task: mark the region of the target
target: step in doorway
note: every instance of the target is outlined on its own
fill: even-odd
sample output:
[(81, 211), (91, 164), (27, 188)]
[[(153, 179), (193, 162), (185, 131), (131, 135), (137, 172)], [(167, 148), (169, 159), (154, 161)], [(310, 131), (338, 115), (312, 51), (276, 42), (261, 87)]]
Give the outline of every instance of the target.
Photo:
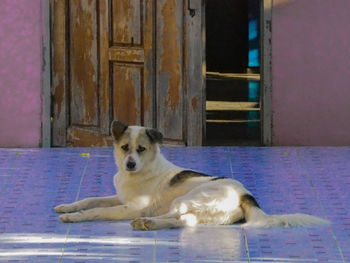
[(257, 146), (261, 145), (261, 130), (260, 75), (260, 36), (259, 32), (260, 22), (260, 8), (259, 0), (223, 0), (219, 1), (206, 0), (206, 63), (207, 68), (206, 79), (206, 145), (242, 145)]

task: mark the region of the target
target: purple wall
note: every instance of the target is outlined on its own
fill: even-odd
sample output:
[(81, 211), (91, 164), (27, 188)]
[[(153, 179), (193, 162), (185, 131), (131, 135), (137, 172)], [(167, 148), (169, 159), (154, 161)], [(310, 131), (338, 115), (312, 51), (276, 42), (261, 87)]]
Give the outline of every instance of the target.
[(40, 0), (1, 0), (0, 3), (0, 147), (35, 147), (39, 146), (41, 139), (41, 69), (42, 65), (41, 50), (41, 35), (42, 29)]
[(350, 21), (350, 0), (274, 0), (272, 23), (272, 43), (273, 55), (272, 59), (273, 97), (273, 145), (350, 145), (350, 33), (349, 29)]

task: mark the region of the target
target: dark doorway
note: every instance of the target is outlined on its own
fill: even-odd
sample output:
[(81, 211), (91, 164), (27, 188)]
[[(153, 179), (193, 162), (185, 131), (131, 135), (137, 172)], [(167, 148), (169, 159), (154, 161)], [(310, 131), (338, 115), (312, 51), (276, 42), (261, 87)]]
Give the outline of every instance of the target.
[(260, 0), (206, 0), (206, 65), (207, 69), (206, 80), (206, 145), (261, 145), (260, 118), (260, 24)]

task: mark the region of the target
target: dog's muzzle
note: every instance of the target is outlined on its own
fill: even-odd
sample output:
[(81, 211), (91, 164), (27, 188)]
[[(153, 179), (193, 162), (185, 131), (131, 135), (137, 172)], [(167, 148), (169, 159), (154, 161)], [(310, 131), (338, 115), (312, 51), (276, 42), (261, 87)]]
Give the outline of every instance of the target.
[(135, 171), (136, 165), (136, 161), (131, 157), (129, 157), (127, 163), (126, 162), (126, 167), (128, 171)]
[(127, 166), (128, 170), (134, 170), (136, 166), (136, 162), (128, 162), (126, 166)]

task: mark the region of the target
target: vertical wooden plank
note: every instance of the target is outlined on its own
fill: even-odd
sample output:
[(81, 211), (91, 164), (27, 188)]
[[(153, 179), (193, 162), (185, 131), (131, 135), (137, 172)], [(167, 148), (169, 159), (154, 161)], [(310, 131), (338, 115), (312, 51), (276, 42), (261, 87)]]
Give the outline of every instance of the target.
[(206, 99), (205, 90), (205, 76), (206, 72), (205, 63), (205, 5), (203, 0), (191, 0), (191, 7), (187, 6), (185, 13), (186, 23), (185, 43), (186, 49), (185, 57), (186, 69), (186, 79), (187, 93), (185, 101), (186, 101), (187, 133), (187, 145), (192, 146), (201, 146), (205, 135), (205, 103)]
[(52, 93), (52, 102), (53, 106), (52, 108), (54, 119), (52, 123), (52, 146), (66, 146), (67, 113), (67, 63), (67, 55), (66, 51), (68, 50), (66, 35), (66, 23), (67, 19), (66, 8), (66, 1), (58, 0), (53, 0), (52, 5), (53, 3), (52, 21), (53, 25), (52, 32), (52, 71), (53, 73), (51, 95)]
[(157, 63), (157, 125), (159, 129), (164, 135), (167, 140), (184, 141), (184, 124), (183, 119), (184, 115), (183, 108), (183, 47), (183, 1), (169, 0), (159, 0), (157, 3)]
[(51, 59), (50, 55), (51, 53), (51, 42), (50, 44), (51, 37), (50, 32), (51, 34), (50, 27), (50, 2), (46, 0), (41, 0), (42, 14), (43, 20), (42, 24), (43, 28), (42, 27), (43, 33), (42, 43), (43, 49), (43, 70), (42, 75), (43, 73), (42, 82), (42, 101), (43, 105), (42, 110), (42, 138), (41, 147), (51, 147), (51, 123), (50, 118), (51, 112), (50, 108), (51, 96), (50, 87), (51, 89), (51, 69), (50, 71)]
[(108, 5), (109, 0), (99, 0), (98, 10), (99, 16), (99, 59), (100, 57), (99, 66), (99, 98), (100, 102), (99, 104), (101, 108), (100, 111), (100, 130), (101, 134), (106, 135), (110, 135), (110, 127), (112, 112), (110, 84), (110, 75), (109, 48), (109, 33), (111, 29), (109, 27), (109, 3)]
[(72, 125), (81, 126), (99, 126), (99, 116), (98, 111), (99, 107), (98, 96), (98, 73), (97, 68), (98, 64), (97, 41), (97, 19), (96, 0), (69, 0), (70, 17), (69, 21), (70, 35), (70, 115)]
[(272, 47), (271, 43), (272, 35), (272, 0), (260, 0), (261, 18), (261, 29), (260, 31), (262, 35), (260, 36), (261, 40), (261, 64), (262, 68), (261, 85), (261, 103), (262, 137), (262, 144), (266, 146), (272, 146), (272, 80)]
[(142, 103), (143, 121), (142, 125), (150, 127), (156, 127), (155, 100), (156, 79), (155, 68), (155, 38), (154, 40), (155, 32), (155, 10), (156, 0), (144, 0), (143, 17), (143, 37), (144, 61), (143, 76), (144, 80), (143, 85), (143, 92)]

